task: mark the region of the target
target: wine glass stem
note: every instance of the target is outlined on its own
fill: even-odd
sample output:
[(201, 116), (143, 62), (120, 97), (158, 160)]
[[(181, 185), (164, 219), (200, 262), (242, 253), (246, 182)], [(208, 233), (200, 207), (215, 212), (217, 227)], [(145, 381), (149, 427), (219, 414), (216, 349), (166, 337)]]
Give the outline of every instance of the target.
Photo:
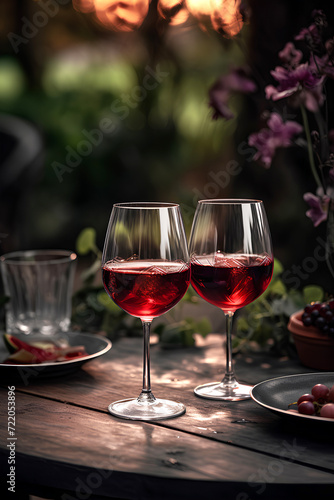
[(142, 391), (138, 398), (138, 401), (144, 403), (151, 402), (155, 402), (155, 397), (151, 391), (150, 372), (150, 335), (151, 321), (142, 321), (143, 329), (144, 342), (143, 357), (143, 384)]
[(223, 381), (225, 383), (232, 383), (236, 381), (233, 369), (232, 352), (232, 328), (234, 313), (232, 312), (225, 313), (226, 321), (226, 366), (225, 373)]

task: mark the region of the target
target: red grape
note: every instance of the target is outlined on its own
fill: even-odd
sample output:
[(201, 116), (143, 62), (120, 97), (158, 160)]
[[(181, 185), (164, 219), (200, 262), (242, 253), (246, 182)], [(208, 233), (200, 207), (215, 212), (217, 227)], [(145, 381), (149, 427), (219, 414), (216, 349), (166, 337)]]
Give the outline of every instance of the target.
[(307, 327), (313, 326), (319, 330), (322, 334), (327, 335), (334, 338), (334, 299), (321, 303), (319, 302), (313, 302), (305, 306), (302, 314), (301, 319), (302, 323)]
[(297, 404), (298, 406), (301, 402), (305, 401), (309, 401), (313, 403), (313, 402), (315, 399), (314, 395), (310, 394), (305, 394), (301, 396), (300, 397), (297, 402)]
[(318, 319), (320, 315), (319, 310), (316, 309), (312, 311), (311, 314), (312, 323), (314, 324), (317, 319)]
[(323, 330), (326, 324), (326, 321), (324, 317), (320, 316), (315, 320), (314, 324), (319, 330)]
[(328, 403), (323, 406), (320, 411), (320, 416), (322, 417), (333, 418), (334, 420), (334, 404), (332, 403)]
[(329, 390), (327, 386), (323, 384), (316, 384), (312, 389), (312, 394), (315, 398), (317, 401), (326, 399), (329, 392)]
[(320, 315), (324, 317), (326, 316), (326, 313), (330, 311), (330, 309), (329, 305), (325, 303), (326, 304), (322, 304), (319, 310)]
[(327, 398), (328, 401), (333, 402), (334, 402), (334, 384), (329, 391)]
[(334, 316), (333, 317), (333, 312), (330, 310), (326, 312), (324, 318), (325, 316), (325, 318), (327, 322), (331, 322)]
[(311, 314), (303, 313), (301, 318), (304, 325), (305, 326), (311, 326), (313, 323), (312, 319), (310, 315)]
[(334, 419), (334, 384), (329, 388), (327, 385), (318, 383), (312, 387), (311, 394), (307, 393), (300, 396), (297, 402), (289, 404), (289, 406), (293, 405), (297, 405), (297, 412), (305, 415), (320, 416)]
[(309, 415), (314, 415), (315, 411), (315, 409), (313, 403), (310, 401), (303, 401), (298, 405), (298, 409), (299, 413)]

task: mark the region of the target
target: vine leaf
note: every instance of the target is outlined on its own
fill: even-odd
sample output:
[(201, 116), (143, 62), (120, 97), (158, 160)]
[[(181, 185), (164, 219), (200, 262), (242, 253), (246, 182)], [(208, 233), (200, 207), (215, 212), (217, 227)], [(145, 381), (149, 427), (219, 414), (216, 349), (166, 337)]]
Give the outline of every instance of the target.
[(77, 252), (81, 255), (85, 255), (89, 253), (91, 251), (96, 251), (96, 230), (93, 228), (89, 227), (82, 230), (79, 235), (76, 242), (76, 246)]

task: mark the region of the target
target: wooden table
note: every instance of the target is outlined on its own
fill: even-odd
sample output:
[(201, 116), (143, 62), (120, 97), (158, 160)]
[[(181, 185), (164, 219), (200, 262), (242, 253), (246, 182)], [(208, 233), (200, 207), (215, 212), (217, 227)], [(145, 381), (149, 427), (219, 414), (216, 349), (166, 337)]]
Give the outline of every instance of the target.
[[(252, 400), (225, 403), (197, 398), (192, 391), (196, 385), (222, 378), (224, 358), (221, 335), (210, 335), (202, 347), (184, 349), (164, 350), (158, 345), (153, 345), (151, 351), (152, 388), (156, 396), (183, 401), (187, 407), (186, 414), (178, 418), (152, 423), (127, 421), (113, 417), (106, 411), (110, 401), (139, 395), (141, 387), (141, 374), (142, 338), (125, 338), (114, 342), (113, 348), (105, 355), (88, 363), (74, 374), (47, 380), (33, 380), (27, 385), (16, 383), (16, 494), (33, 494), (48, 498), (58, 498), (62, 500), (106, 498), (139, 499), (230, 499), (234, 500), (300, 498), (334, 492), (334, 453), (332, 428), (299, 423), (299, 419), (285, 419), (259, 406)], [(311, 372), (296, 361), (255, 354), (237, 357), (235, 364), (239, 379), (253, 383), (282, 375)], [(0, 462), (2, 481), (8, 472), (7, 423), (7, 381), (2, 381), (0, 431), (1, 435)], [(3, 498), (17, 498), (7, 493)]]

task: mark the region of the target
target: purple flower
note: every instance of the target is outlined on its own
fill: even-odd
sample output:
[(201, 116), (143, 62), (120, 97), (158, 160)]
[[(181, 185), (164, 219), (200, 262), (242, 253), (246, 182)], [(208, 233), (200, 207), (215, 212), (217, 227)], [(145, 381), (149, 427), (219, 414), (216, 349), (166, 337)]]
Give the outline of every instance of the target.
[(240, 92), (247, 93), (256, 91), (256, 86), (254, 82), (248, 78), (244, 69), (242, 68), (237, 68), (228, 74), (221, 76), (211, 88), (209, 92), (210, 101), (208, 105), (214, 109), (213, 119), (216, 119), (220, 117), (230, 120), (234, 116), (228, 105), (228, 101), (232, 92)]
[(331, 38), (325, 42), (325, 46), (327, 54), (323, 57), (322, 62), (322, 72), (327, 76), (333, 79), (334, 79), (334, 62), (333, 58), (334, 54), (334, 38)]
[(232, 91), (245, 92), (243, 93), (253, 92), (256, 90), (256, 86), (254, 82), (248, 76), (244, 68), (236, 68), (226, 75), (220, 78), (223, 80), (225, 87)]
[(303, 129), (299, 123), (292, 121), (288, 121), (284, 123), (281, 117), (278, 113), (273, 112), (268, 120), (267, 124), (269, 128), (264, 128), (257, 133), (251, 134), (248, 141), (249, 145), (257, 148), (258, 152), (255, 154), (254, 159), (262, 161), (265, 167), (269, 168), (277, 149), (281, 147), (287, 147), (292, 144), (291, 140), (294, 135), (300, 133)]
[(329, 55), (327, 53), (325, 56), (319, 57), (315, 55), (314, 55), (312, 60), (311, 61), (309, 66), (311, 71), (317, 72), (321, 75), (323, 75), (329, 77), (329, 78), (334, 79), (334, 67), (333, 62)]
[(326, 16), (322, 10), (316, 9), (312, 11), (312, 17), (315, 21), (307, 28), (302, 29), (299, 34), (294, 38), (297, 40), (301, 40), (306, 42), (311, 50), (312, 51), (322, 51), (323, 46), (323, 42), (322, 37), (324, 30), (328, 25)]
[(302, 54), (303, 55), (301, 51), (296, 49), (293, 43), (289, 42), (288, 42), (283, 49), (278, 53), (279, 57), (284, 64), (289, 67), (293, 67), (297, 66), (300, 62), (302, 58)]
[(330, 197), (326, 195), (322, 194), (317, 195), (317, 196), (309, 192), (304, 194), (303, 198), (310, 207), (310, 208), (306, 213), (307, 217), (308, 217), (312, 220), (314, 227), (317, 227), (319, 224), (327, 219), (328, 210), (330, 201)]
[(320, 46), (322, 42), (320, 33), (319, 32), (318, 28), (315, 24), (311, 24), (308, 28), (303, 28), (298, 35), (295, 36), (295, 40), (300, 41), (306, 41), (310, 46), (313, 49)]
[(233, 119), (234, 115), (228, 106), (228, 102), (230, 95), (229, 91), (223, 88), (220, 88), (218, 84), (216, 84), (209, 90), (209, 98), (210, 96), (209, 106), (213, 108), (213, 113), (212, 117), (215, 121), (220, 117), (228, 120)]
[(309, 111), (315, 112), (324, 103), (324, 96), (322, 92), (324, 77), (320, 77), (310, 70), (309, 65), (306, 63), (300, 65), (293, 69), (288, 69), (278, 66), (275, 70), (271, 72), (272, 76), (277, 80), (278, 84), (277, 88), (272, 85), (267, 86), (265, 90), (267, 99), (271, 99), (275, 101), (284, 98), (290, 97), (291, 104), (295, 106), (299, 106), (303, 103)]

